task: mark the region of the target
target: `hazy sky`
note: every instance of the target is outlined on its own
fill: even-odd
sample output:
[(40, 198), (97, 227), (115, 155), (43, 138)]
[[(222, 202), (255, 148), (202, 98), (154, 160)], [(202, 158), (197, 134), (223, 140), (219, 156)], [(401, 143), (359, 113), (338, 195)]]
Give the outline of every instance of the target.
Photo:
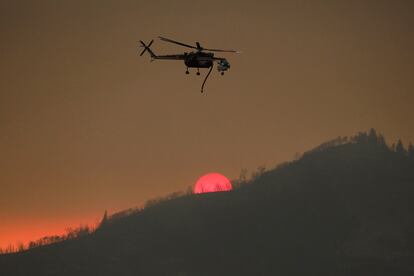
[[(405, 142), (414, 141), (414, 77), (414, 1), (193, 1), (20, 1), (2, 0), (0, 7), (0, 248), (10, 242), (21, 241), (60, 231), (66, 226), (83, 222), (95, 222), (107, 208), (111, 212), (143, 204), (146, 200), (175, 191), (184, 190), (203, 174), (212, 171), (220, 172), (231, 178), (236, 178), (242, 168), (254, 169), (262, 165), (273, 166), (334, 137), (353, 134), (373, 127), (385, 134), (390, 142), (401, 137)], [(159, 54), (180, 53), (187, 49), (157, 40), (158, 34), (192, 44), (197, 40), (205, 47), (239, 49), (243, 54), (226, 54), (232, 69), (221, 77), (215, 69), (205, 87), (207, 96), (199, 93), (205, 70), (201, 76), (185, 75), (185, 67), (182, 61), (150, 61), (149, 56), (139, 57), (138, 41), (155, 39), (152, 49)]]

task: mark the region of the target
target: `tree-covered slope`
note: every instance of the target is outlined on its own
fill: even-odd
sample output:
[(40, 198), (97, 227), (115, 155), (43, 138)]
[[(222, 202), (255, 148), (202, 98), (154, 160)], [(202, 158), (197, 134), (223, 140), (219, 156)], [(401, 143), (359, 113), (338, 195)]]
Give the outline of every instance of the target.
[(180, 196), (158, 202), (142, 210), (106, 221), (96, 232), (83, 237), (36, 248), (23, 252), (0, 256), (0, 275), (235, 275), (414, 275), (414, 163), (413, 153), (397, 147), (392, 149), (385, 145), (382, 137), (372, 132), (368, 134), (362, 133), (351, 139), (336, 139), (306, 153), (299, 159), (260, 173), (248, 181), (239, 181), (237, 188), (230, 192)]

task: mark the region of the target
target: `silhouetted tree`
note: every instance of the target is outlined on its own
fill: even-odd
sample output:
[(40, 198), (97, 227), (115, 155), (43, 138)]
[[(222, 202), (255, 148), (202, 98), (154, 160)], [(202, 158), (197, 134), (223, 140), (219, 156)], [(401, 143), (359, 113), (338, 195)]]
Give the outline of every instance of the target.
[(6, 247), (5, 252), (6, 253), (11, 253), (15, 252), (15, 247), (11, 244), (10, 244)]
[(411, 142), (410, 142), (408, 146), (408, 151), (407, 149), (408, 155), (408, 156), (410, 159), (414, 159), (414, 147)]
[(400, 138), (398, 141), (395, 149), (396, 153), (400, 154), (401, 155), (405, 155), (407, 153), (405, 149), (401, 140)]
[(245, 168), (243, 168), (240, 172), (239, 177), (236, 179), (232, 181), (233, 185), (233, 188), (237, 188), (241, 186), (246, 184), (247, 182), (247, 176), (248, 170)]
[(81, 237), (87, 235), (91, 233), (90, 229), (88, 225), (83, 225), (85, 226), (80, 225), (82, 226), (78, 226), (80, 227), (76, 229), (76, 237)]
[(25, 250), (24, 244), (20, 242), (19, 242), (17, 246), (18, 253), (19, 252), (21, 252)]
[(378, 134), (377, 140), (377, 144), (382, 146), (386, 146), (386, 142), (384, 136), (382, 134)]
[(254, 181), (258, 179), (266, 170), (266, 168), (263, 164), (262, 166), (259, 166), (256, 171), (253, 172), (251, 176), (252, 181)]
[(77, 228), (70, 228), (72, 227), (66, 228), (67, 236), (66, 234), (66, 239), (75, 239), (86, 235), (91, 233), (90, 229), (88, 225), (82, 226), (84, 225), (81, 225)]
[(378, 144), (378, 137), (375, 129), (373, 128), (370, 129), (370, 130), (367, 138), (369, 143), (372, 144), (376, 144), (374, 145)]
[(188, 186), (186, 190), (185, 191), (185, 195), (189, 195), (193, 194), (193, 187), (192, 186)]
[(358, 134), (353, 137), (352, 137), (351, 141), (358, 143), (366, 143), (368, 140), (368, 136), (366, 132), (359, 132)]
[(103, 217), (99, 225), (99, 227), (105, 226), (108, 222), (108, 217), (107, 210), (105, 210)]
[(30, 249), (37, 247), (37, 245), (34, 241), (30, 241), (28, 247)]

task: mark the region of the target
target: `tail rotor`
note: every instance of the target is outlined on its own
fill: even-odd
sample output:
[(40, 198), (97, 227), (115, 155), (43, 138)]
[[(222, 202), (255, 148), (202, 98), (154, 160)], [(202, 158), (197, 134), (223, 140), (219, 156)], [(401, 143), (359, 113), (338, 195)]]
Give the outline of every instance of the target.
[(143, 51), (140, 54), (141, 57), (146, 51), (148, 51), (152, 58), (156, 58), (156, 56), (152, 51), (150, 48), (150, 47), (154, 41), (155, 40), (151, 40), (151, 41), (147, 46), (141, 39), (140, 42), (141, 43), (140, 47), (144, 47)]

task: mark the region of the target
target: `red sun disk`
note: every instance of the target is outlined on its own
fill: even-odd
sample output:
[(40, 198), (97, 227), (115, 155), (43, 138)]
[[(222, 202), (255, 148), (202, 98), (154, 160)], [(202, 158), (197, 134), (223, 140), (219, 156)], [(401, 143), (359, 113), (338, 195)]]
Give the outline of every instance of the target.
[(232, 186), (231, 183), (228, 178), (227, 179), (224, 175), (217, 173), (208, 173), (208, 174), (201, 176), (197, 181), (194, 187), (193, 192), (195, 194), (214, 192), (228, 191), (232, 190)]

